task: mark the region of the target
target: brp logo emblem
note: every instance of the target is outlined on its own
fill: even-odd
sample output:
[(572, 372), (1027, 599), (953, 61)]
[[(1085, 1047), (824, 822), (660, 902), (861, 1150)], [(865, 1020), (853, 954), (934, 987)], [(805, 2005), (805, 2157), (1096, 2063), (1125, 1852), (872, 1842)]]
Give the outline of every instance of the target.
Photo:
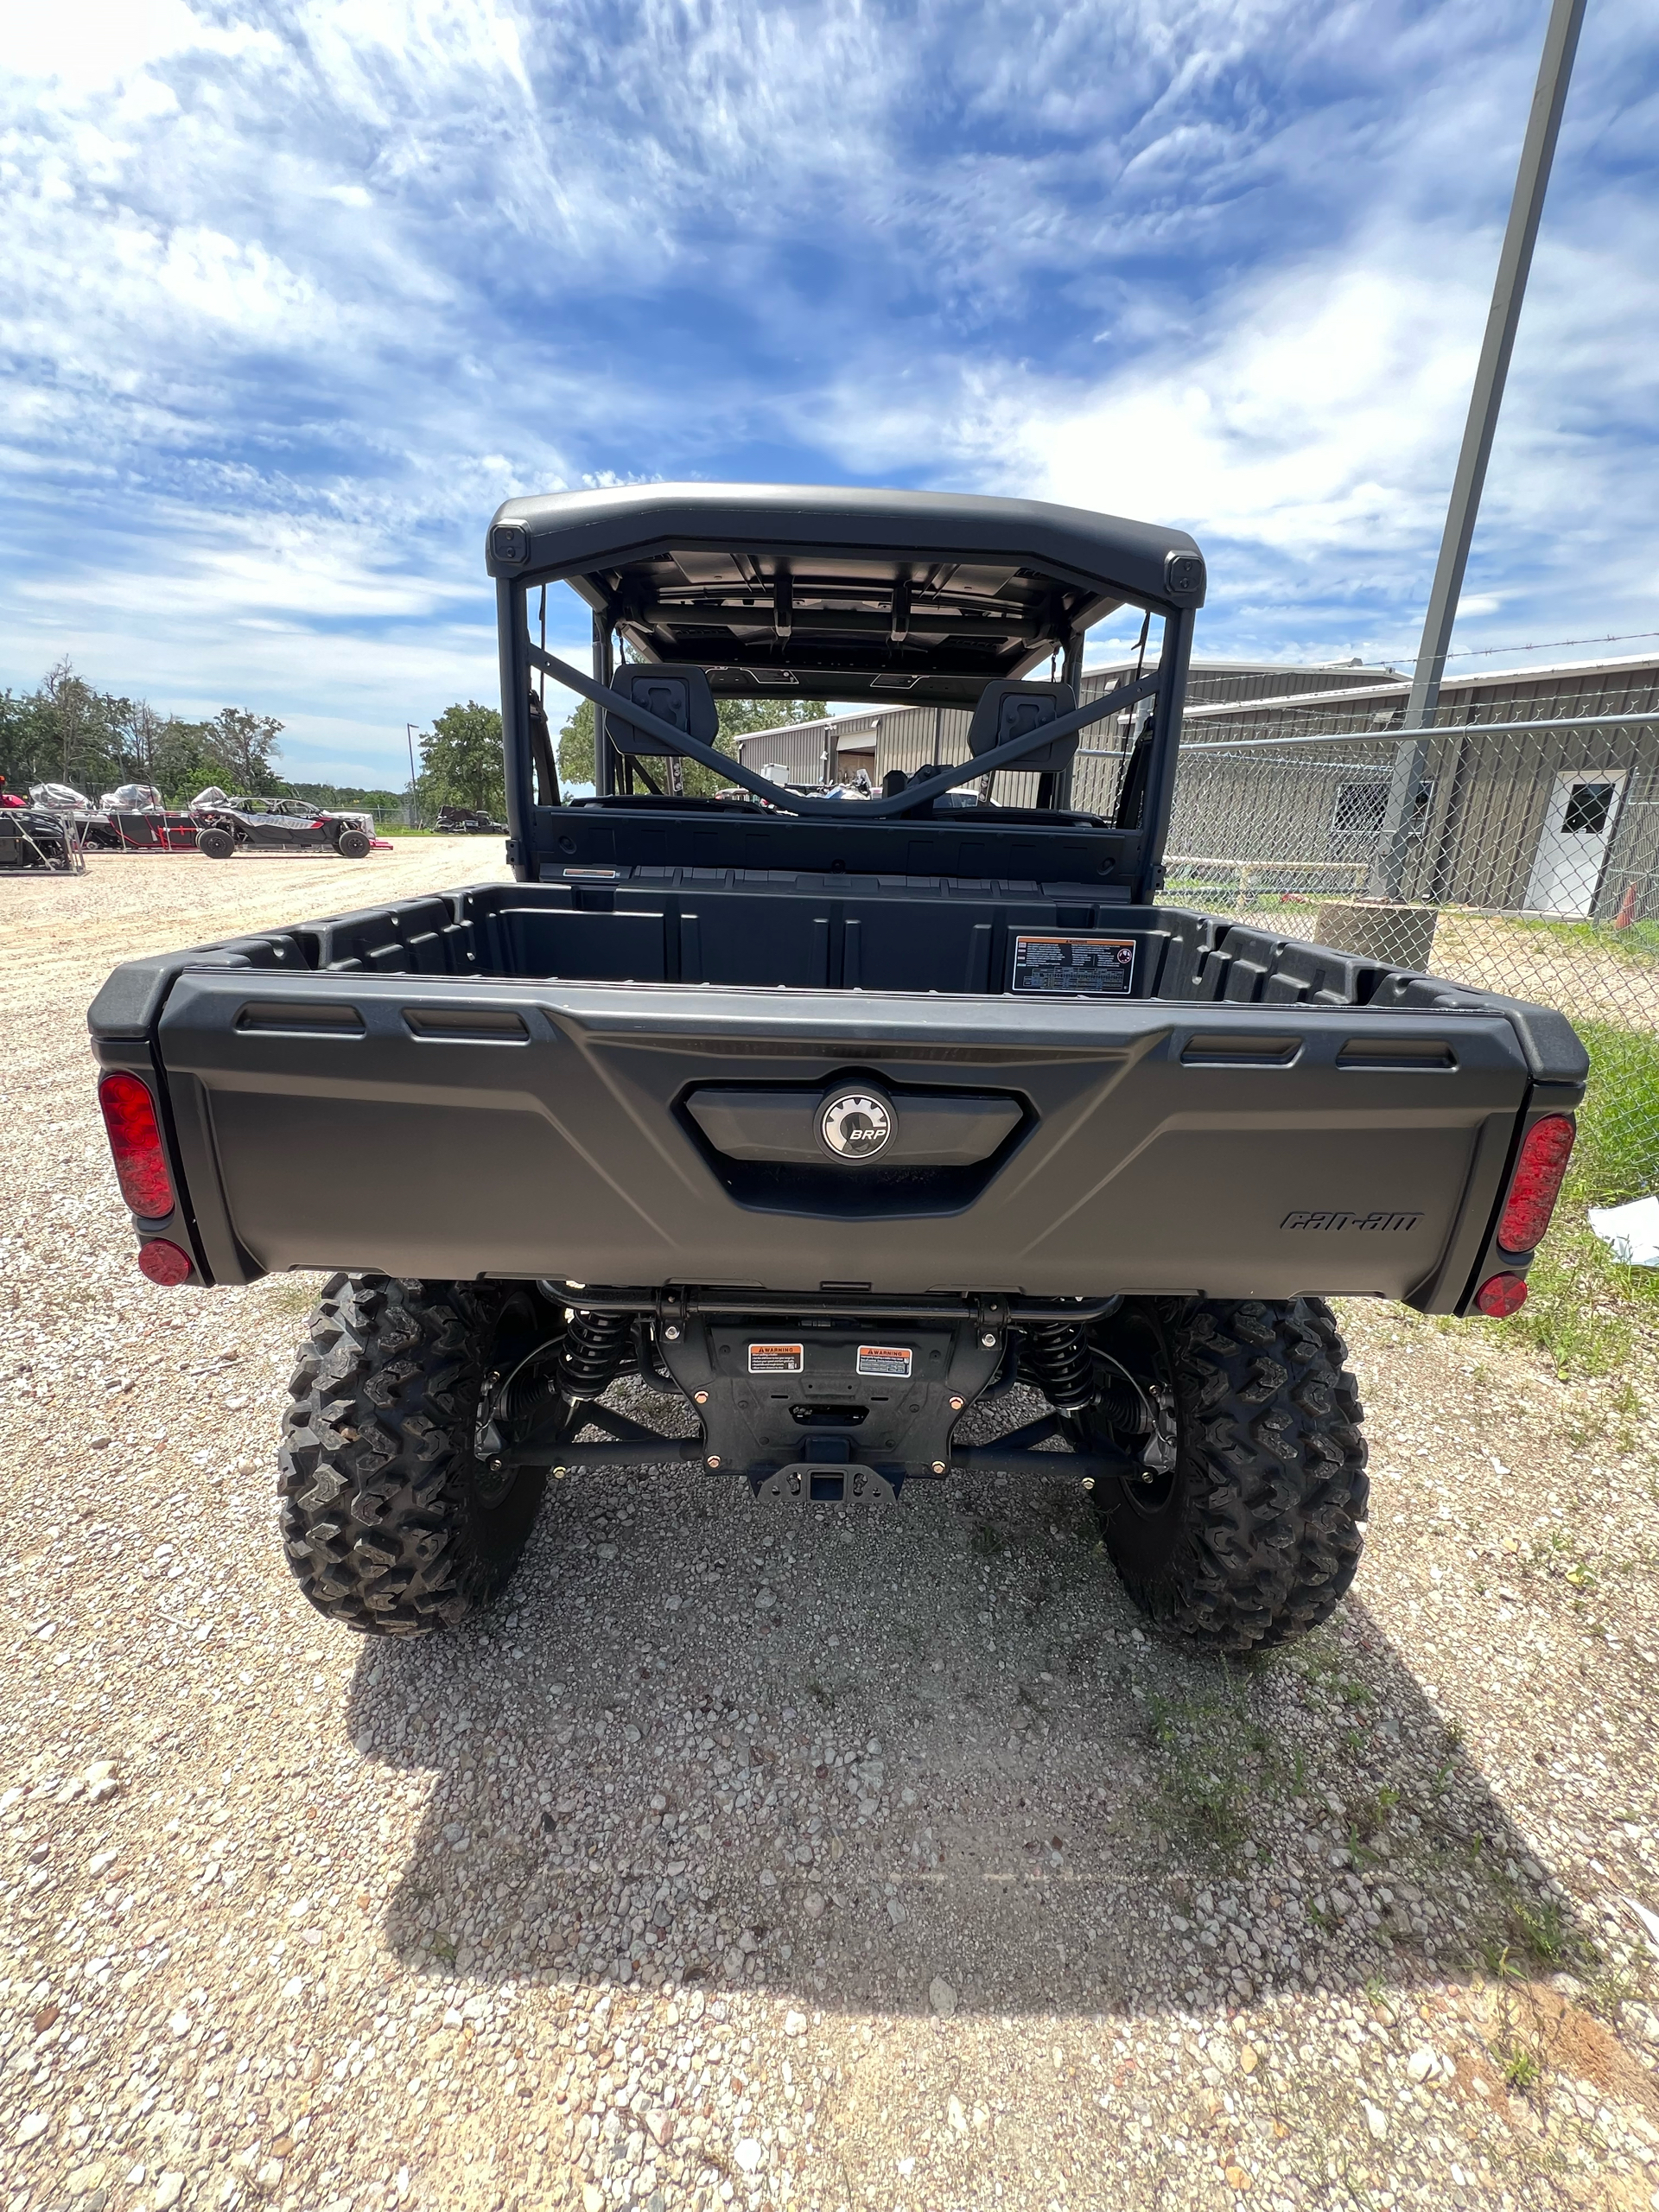
[(819, 1113), (819, 1132), (824, 1146), (837, 1159), (849, 1163), (872, 1160), (887, 1147), (893, 1133), (895, 1116), (891, 1103), (879, 1094), (863, 1088), (853, 1088), (837, 1092), (825, 1101)]

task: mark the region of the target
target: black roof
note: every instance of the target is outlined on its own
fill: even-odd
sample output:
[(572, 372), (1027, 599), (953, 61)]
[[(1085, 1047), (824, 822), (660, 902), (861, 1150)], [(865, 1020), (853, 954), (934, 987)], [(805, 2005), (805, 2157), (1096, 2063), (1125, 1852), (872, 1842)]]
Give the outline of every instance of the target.
[(1126, 601), (1164, 612), (1203, 603), (1203, 557), (1185, 532), (1041, 502), (921, 492), (837, 487), (661, 483), (509, 499), (496, 512), (486, 542), (489, 573), (532, 583), (566, 581), (620, 633), (637, 658), (703, 665), (716, 693), (973, 702), (988, 679), (1024, 675)]

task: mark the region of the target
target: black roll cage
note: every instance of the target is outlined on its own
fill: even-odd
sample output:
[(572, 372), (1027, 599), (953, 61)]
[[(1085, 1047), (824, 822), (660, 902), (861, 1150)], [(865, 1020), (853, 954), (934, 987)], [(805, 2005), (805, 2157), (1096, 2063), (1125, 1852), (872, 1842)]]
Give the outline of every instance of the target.
[[(1204, 582), (1202, 558), (1185, 534), (1032, 503), (899, 493), (795, 493), (784, 486), (659, 486), (603, 499), (586, 494), (509, 501), (497, 513), (487, 538), (487, 563), (496, 578), (510, 857), (518, 877), (533, 880), (571, 857), (653, 858), (709, 863), (710, 834), (736, 865), (823, 868), (827, 826), (833, 822), (848, 854), (835, 867), (888, 868), (880, 832), (911, 832), (905, 873), (1110, 877), (1134, 904), (1155, 898), (1171, 808), (1185, 680)], [(921, 561), (906, 545), (947, 543), (958, 561), (1025, 562), (1020, 577), (1065, 576), (1069, 600), (1052, 592), (1065, 681), (1077, 683), (1086, 626), (1113, 609), (1132, 605), (1165, 625), (1155, 667), (1022, 735), (955, 765), (937, 765), (902, 791), (849, 804), (779, 785), (649, 712), (611, 686), (621, 602), (597, 605), (596, 584), (647, 546), (741, 560), (741, 543), (760, 544), (775, 566), (829, 543), (843, 556)], [(1152, 698), (1138, 820), (1112, 823), (1069, 809), (1070, 775), (1043, 778), (1037, 810), (935, 808), (942, 796)], [(616, 791), (614, 752), (603, 734), (607, 709), (658, 740), (670, 758), (697, 761), (765, 805), (716, 805), (669, 791), (644, 799)], [(596, 797), (568, 803), (559, 794), (550, 735), (533, 690), (539, 672), (594, 705)], [(531, 628), (531, 593), (563, 582), (591, 608), (595, 674), (587, 674), (536, 642)], [(664, 665), (706, 663), (720, 696), (734, 690), (733, 642), (681, 636), (662, 657)], [(963, 671), (891, 699), (893, 709), (930, 700), (969, 707), (983, 683)], [(788, 592), (780, 582), (763, 614), (786, 654), (792, 628)], [(1031, 843), (1064, 834), (1066, 850), (1045, 865)], [(1041, 649), (1041, 637), (1028, 632), (1024, 665)], [(637, 512), (647, 492), (654, 503), (645, 520)], [(849, 696), (869, 697), (868, 673)], [(976, 847), (970, 861), (961, 842), (969, 832)], [(723, 817), (720, 833), (696, 829)]]

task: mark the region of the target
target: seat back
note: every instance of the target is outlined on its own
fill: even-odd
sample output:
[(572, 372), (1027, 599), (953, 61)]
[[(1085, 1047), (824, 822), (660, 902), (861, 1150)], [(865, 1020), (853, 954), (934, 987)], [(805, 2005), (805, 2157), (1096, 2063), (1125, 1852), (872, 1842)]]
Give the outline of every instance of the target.
[[(1073, 709), (1077, 704), (1072, 687), (1063, 683), (997, 680), (988, 683), (974, 709), (969, 730), (969, 750), (976, 757)], [(1011, 772), (1052, 773), (1069, 766), (1077, 749), (1078, 735), (1075, 732), (1033, 749), (1019, 761), (1010, 764)]]
[[(713, 744), (719, 732), (718, 714), (706, 672), (701, 667), (630, 663), (617, 670), (610, 688), (626, 696), (643, 709), (705, 743)], [(606, 709), (606, 733), (616, 751), (637, 756), (670, 758), (670, 748), (655, 734), (628, 721), (617, 709)]]

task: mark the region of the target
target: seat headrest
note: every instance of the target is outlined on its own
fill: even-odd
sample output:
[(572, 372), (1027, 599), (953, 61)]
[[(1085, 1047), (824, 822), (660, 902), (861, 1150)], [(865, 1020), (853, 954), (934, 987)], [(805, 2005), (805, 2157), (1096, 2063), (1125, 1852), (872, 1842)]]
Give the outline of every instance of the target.
[[(1073, 709), (1077, 704), (1072, 687), (1064, 683), (997, 680), (988, 683), (974, 709), (969, 732), (970, 752), (976, 757)], [(1020, 761), (1010, 764), (1010, 772), (1052, 772), (1069, 766), (1079, 742), (1076, 732), (1035, 748)]]
[[(719, 732), (718, 713), (706, 672), (700, 667), (629, 663), (617, 670), (610, 686), (635, 702), (641, 709), (705, 743), (713, 744)], [(625, 720), (617, 709), (607, 709), (605, 721), (608, 740), (619, 752), (637, 756), (669, 758), (669, 747), (653, 734)]]

